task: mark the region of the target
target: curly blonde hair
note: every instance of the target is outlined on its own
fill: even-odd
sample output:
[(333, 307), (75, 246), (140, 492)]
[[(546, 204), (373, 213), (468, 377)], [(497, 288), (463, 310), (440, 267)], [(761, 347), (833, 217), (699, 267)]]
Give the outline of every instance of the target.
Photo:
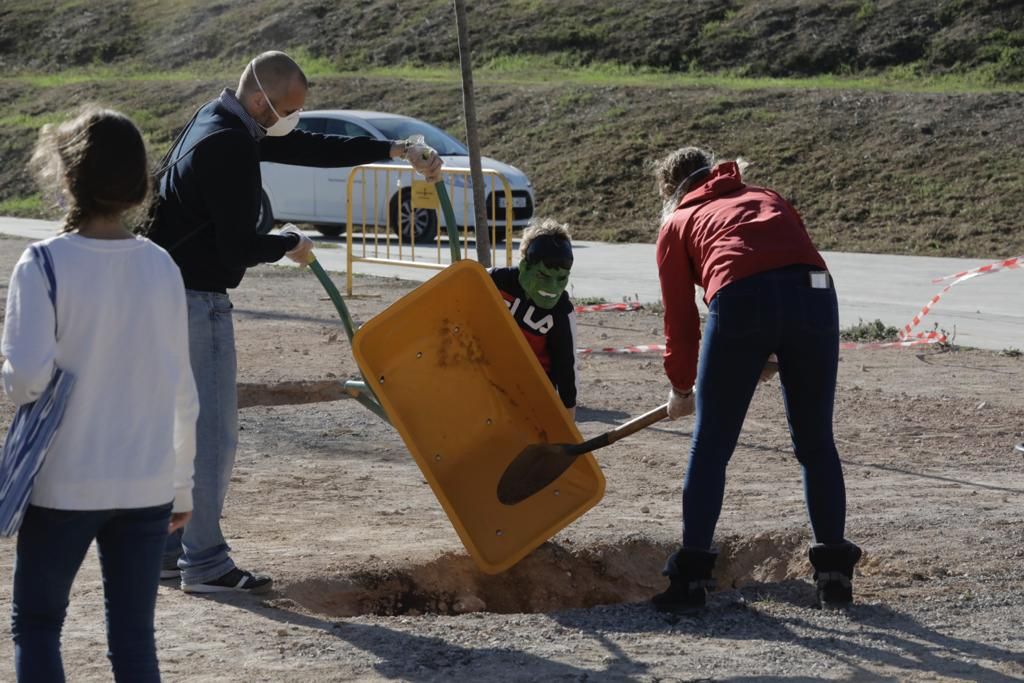
[(60, 197), (59, 203), (65, 210), (63, 232), (73, 231), (92, 218), (117, 216), (145, 202), (149, 194), (150, 180), (145, 144), (141, 135), (130, 119), (118, 112), (87, 104), (75, 118), (60, 124), (48, 124), (42, 127), (29, 165), (45, 195)]
[(527, 252), (531, 243), (538, 238), (546, 236), (559, 241), (563, 240), (571, 244), (571, 237), (568, 225), (560, 223), (552, 218), (545, 218), (535, 222), (531, 222), (524, 232), (520, 244), (520, 254), (523, 259), (527, 259)]
[(697, 178), (690, 178), (693, 174), (705, 168), (709, 170), (716, 164), (714, 153), (693, 146), (677, 149), (656, 162), (653, 169), (658, 191), (663, 200), (667, 200), (677, 195), (685, 194), (689, 187), (683, 187), (684, 181), (687, 186), (692, 186)]

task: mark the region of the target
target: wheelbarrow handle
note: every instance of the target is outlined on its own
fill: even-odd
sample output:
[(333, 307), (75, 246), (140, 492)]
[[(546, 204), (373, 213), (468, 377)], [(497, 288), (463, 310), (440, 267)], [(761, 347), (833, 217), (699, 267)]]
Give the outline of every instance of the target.
[(355, 330), (347, 307), (340, 293), (315, 257), (309, 264), (310, 269), (320, 282), (334, 305), (340, 317), (351, 345)]
[(459, 245), (459, 236), (452, 206), (443, 180), (435, 182), (435, 188), (444, 216), (449, 239), (449, 244), (452, 262), (457, 262), (461, 259)]
[[(338, 313), (351, 345), (355, 331), (350, 314), (342, 296), (320, 264), (314, 257), (309, 264), (310, 268), (328, 294)], [(345, 387), (347, 392), (367, 408), (387, 422), (389, 420), (378, 399), (364, 377), (364, 382), (346, 382)]]

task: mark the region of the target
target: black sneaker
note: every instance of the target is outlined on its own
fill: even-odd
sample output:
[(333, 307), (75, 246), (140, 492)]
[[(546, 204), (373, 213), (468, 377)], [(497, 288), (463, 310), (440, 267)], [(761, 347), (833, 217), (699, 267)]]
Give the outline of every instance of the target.
[(183, 592), (190, 593), (213, 593), (228, 592), (261, 593), (269, 591), (272, 585), (272, 578), (265, 576), (258, 576), (246, 571), (241, 570), (236, 567), (220, 577), (204, 583), (182, 585)]
[(160, 575), (160, 580), (169, 580), (180, 579), (181, 572), (177, 565), (177, 558), (170, 560), (165, 560), (162, 565)]

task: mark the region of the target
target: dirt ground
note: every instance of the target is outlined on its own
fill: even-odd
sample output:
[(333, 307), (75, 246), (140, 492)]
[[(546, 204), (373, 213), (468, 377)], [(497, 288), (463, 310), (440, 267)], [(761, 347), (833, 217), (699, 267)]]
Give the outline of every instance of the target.
[[(659, 567), (680, 536), (680, 492), (692, 421), (685, 419), (650, 429), (597, 454), (608, 481), (603, 501), (508, 573), (490, 578), (477, 571), (396, 432), (351, 399), (267, 405), (303, 397), (331, 399), (330, 380), (357, 376), (349, 347), (328, 300), (311, 274), (288, 268), (254, 268), (234, 296), (242, 403), (240, 447), (223, 523), (239, 565), (273, 575), (276, 589), (265, 596), (195, 597), (165, 582), (158, 598), (157, 630), (162, 671), (167, 681), (529, 680), (688, 681), (929, 680), (1011, 681), (1024, 679), (1024, 460), (1012, 445), (1024, 439), (1024, 413), (1019, 396), (1024, 360), (980, 351), (843, 351), (835, 423), (848, 489), (848, 537), (866, 550), (855, 581), (856, 606), (839, 614), (814, 609), (806, 552), (809, 536), (798, 466), (791, 454), (777, 381), (758, 389), (730, 470), (719, 534), (718, 588), (705, 611), (691, 616), (662, 616), (643, 602), (665, 584)], [(650, 356), (584, 357), (579, 429), (592, 435), (660, 403), (667, 389), (659, 358)], [(64, 663), (71, 681), (108, 680), (98, 562), (91, 551), (75, 584), (64, 632)], [(660, 319), (651, 311), (581, 315), (581, 346), (659, 342)], [(412, 287), (398, 280), (359, 278), (349, 303), (355, 317), (364, 322)], [(8, 610), (14, 543), (0, 541), (0, 610)], [(0, 272), (7, 273), (27, 242), (6, 238), (0, 241)], [(0, 680), (13, 680), (7, 618), (0, 639)]]

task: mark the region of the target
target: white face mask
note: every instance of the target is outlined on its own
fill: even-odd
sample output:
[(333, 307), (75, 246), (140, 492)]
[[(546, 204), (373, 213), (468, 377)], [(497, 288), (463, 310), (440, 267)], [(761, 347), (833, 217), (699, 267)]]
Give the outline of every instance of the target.
[(261, 92), (264, 96), (271, 110), (277, 118), (276, 123), (265, 129), (267, 135), (273, 137), (285, 136), (294, 130), (298, 123), (300, 115), (301, 109), (295, 111), (287, 116), (283, 117), (276, 111), (269, 97), (263, 88), (256, 73), (254, 62), (251, 62), (250, 66), (254, 77)]
[[(278, 114), (278, 119), (273, 125), (266, 129), (267, 135), (272, 137), (283, 136), (287, 135), (293, 131), (299, 122), (299, 110), (285, 117), (280, 117)], [(277, 113), (271, 104), (271, 109), (277, 116)]]

